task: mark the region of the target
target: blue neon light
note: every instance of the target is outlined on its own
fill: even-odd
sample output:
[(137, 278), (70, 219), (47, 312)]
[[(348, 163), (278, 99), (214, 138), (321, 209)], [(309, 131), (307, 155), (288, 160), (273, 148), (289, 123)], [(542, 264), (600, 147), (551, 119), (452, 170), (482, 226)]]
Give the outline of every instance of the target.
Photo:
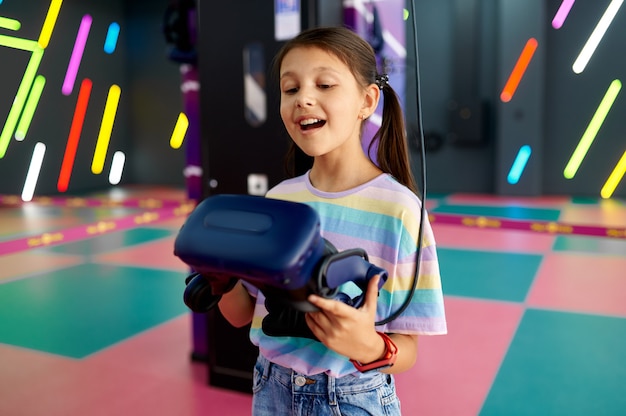
[(531, 155), (532, 151), (531, 147), (528, 145), (523, 145), (520, 149), (514, 162), (508, 175), (507, 179), (510, 184), (517, 184), (522, 174)]
[(104, 51), (109, 54), (111, 54), (115, 51), (120, 31), (120, 27), (118, 23), (114, 22), (109, 25), (104, 46)]

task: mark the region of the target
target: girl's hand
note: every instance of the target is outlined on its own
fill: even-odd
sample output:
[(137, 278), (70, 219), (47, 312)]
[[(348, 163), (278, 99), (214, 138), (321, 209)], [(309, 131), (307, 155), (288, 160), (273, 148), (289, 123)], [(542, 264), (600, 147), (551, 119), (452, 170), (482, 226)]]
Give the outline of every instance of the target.
[(336, 300), (326, 299), (312, 294), (308, 300), (321, 311), (306, 313), (306, 322), (313, 333), (324, 345), (340, 354), (363, 363), (374, 362), (385, 354), (385, 345), (382, 339), (376, 332), (374, 324), (375, 322), (378, 293), (378, 284), (380, 276), (376, 275), (369, 281), (363, 305), (358, 309)]

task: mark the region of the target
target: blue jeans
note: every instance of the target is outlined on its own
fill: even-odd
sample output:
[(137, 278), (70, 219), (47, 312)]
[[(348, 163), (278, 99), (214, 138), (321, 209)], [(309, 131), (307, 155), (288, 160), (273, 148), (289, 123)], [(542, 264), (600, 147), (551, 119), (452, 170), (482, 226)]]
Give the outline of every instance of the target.
[(254, 370), (252, 416), (305, 416), (348, 415), (352, 416), (365, 415), (396, 415), (401, 415), (400, 402), (396, 394), (393, 376), (377, 372), (368, 373), (359, 378), (352, 376), (337, 378), (322, 374), (304, 377), (290, 369), (272, 363), (259, 354)]

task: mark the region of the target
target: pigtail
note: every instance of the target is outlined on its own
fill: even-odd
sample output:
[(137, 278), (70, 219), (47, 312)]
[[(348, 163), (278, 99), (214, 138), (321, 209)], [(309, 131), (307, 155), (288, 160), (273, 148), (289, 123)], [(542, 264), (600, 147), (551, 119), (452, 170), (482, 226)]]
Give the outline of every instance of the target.
[(377, 142), (377, 160), (379, 168), (395, 177), (398, 181), (409, 188), (415, 193), (417, 193), (417, 187), (410, 166), (409, 153), (405, 126), (403, 112), (398, 96), (390, 85), (386, 81), (380, 85), (383, 96), (383, 110), (381, 127), (375, 135), (369, 146), (368, 155), (373, 145)]

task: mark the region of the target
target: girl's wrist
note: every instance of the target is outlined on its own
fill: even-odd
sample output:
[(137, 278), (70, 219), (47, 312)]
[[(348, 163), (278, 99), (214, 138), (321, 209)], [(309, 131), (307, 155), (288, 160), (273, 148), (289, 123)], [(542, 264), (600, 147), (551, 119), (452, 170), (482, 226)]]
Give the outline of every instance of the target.
[(385, 356), (387, 351), (386, 344), (376, 331), (372, 337), (372, 341), (374, 341), (369, 348), (366, 349), (365, 354), (362, 355), (362, 360), (353, 358), (352, 359), (361, 363), (366, 364), (377, 361)]
[(393, 366), (395, 363), (397, 358), (398, 348), (391, 338), (386, 333), (377, 332), (377, 333), (384, 344), (384, 354), (380, 357), (371, 362), (365, 363), (352, 359), (350, 360), (357, 370), (364, 372), (379, 370)]

